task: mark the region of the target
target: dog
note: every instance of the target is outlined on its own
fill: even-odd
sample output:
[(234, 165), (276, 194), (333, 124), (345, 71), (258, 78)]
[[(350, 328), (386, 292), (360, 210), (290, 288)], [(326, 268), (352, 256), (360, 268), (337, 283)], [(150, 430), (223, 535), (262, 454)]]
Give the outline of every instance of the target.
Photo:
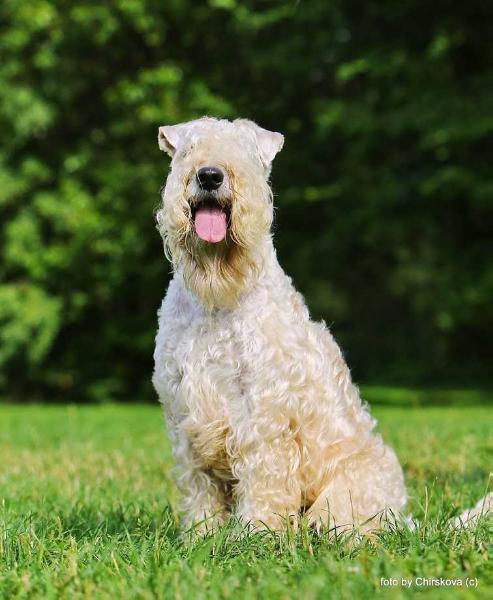
[(174, 274), (159, 312), (153, 383), (164, 409), (178, 472), (177, 481), (183, 499), (180, 507), (186, 528), (197, 524), (206, 529), (217, 527), (232, 515), (254, 527), (281, 529), (290, 523), (296, 526), (302, 514), (314, 528), (371, 530), (381, 526), (389, 512), (399, 516), (408, 502), (403, 473), (395, 453), (375, 430), (376, 423), (353, 382), (340, 349), (325, 324), (312, 321), (305, 303), (278, 262), (272, 239), (273, 196), (269, 183), (272, 161), (283, 145), (284, 137), (245, 119), (225, 120), (206, 117), (189, 122), (159, 128), (159, 147), (171, 156), (171, 166), (156, 219)]

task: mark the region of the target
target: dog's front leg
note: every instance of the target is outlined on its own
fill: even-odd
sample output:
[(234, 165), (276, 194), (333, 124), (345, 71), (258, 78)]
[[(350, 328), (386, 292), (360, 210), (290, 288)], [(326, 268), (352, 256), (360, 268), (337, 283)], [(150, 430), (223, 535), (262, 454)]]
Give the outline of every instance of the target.
[(223, 495), (214, 481), (208, 473), (200, 470), (189, 471), (180, 477), (178, 482), (182, 495), (181, 511), (183, 514), (183, 523), (184, 529), (194, 528), (197, 533), (202, 534), (215, 529), (224, 522), (225, 510)]
[(300, 457), (298, 444), (288, 430), (281, 433), (261, 431), (258, 427), (251, 425), (246, 433), (246, 437), (240, 445), (237, 459), (233, 467), (233, 473), (238, 482), (235, 489), (238, 516), (245, 522), (256, 527), (283, 528), (289, 519), (296, 526), (298, 513), (301, 503), (301, 494), (298, 471)]
[(203, 467), (199, 458), (189, 443), (187, 434), (183, 431), (175, 431), (174, 440), (175, 444), (173, 452), (178, 471), (177, 483), (182, 499), (179, 509), (183, 516), (183, 526), (185, 530), (193, 526), (196, 533), (202, 534), (212, 530), (224, 522), (226, 514), (226, 508), (224, 494), (219, 484), (207, 470)]

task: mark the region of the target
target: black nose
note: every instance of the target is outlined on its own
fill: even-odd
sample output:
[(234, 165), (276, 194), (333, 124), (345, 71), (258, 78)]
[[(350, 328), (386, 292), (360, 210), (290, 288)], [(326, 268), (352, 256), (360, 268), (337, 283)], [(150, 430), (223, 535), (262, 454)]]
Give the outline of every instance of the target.
[(211, 166), (207, 166), (199, 169), (196, 176), (199, 184), (201, 188), (207, 191), (212, 191), (216, 190), (220, 187), (222, 183), (224, 178), (224, 174), (219, 168)]

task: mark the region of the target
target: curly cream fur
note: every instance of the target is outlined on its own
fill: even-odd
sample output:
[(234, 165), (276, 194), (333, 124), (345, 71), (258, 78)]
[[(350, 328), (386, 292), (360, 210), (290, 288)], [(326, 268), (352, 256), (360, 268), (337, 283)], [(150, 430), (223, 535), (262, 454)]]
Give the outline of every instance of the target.
[[(386, 509), (398, 514), (407, 502), (402, 470), (394, 453), (374, 430), (375, 422), (362, 402), (340, 350), (325, 324), (312, 322), (303, 299), (277, 261), (270, 231), (273, 209), (268, 177), (273, 156), (283, 143), (280, 134), (272, 134), (245, 120), (232, 122), (207, 118), (161, 130), (161, 147), (173, 155), (170, 175), (164, 188), (158, 224), (174, 268), (174, 276), (160, 310), (153, 382), (164, 407), (178, 469), (185, 526), (207, 519), (216, 524), (232, 513), (251, 523), (281, 528), (288, 517), (295, 523), (302, 510), (314, 526), (375, 527)], [(210, 164), (221, 165), (228, 176), (217, 201), (231, 203), (231, 221), (227, 239), (214, 246), (200, 240), (194, 232), (191, 211), (196, 190), (195, 173), (199, 167)]]

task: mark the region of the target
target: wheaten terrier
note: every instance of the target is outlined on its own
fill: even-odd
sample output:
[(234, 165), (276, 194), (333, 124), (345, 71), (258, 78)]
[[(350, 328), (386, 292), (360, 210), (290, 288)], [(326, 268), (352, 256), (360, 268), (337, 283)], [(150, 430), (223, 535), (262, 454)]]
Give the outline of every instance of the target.
[(402, 470), (392, 449), (384, 444), (366, 405), (362, 401), (339, 348), (325, 324), (311, 321), (304, 301), (278, 263), (272, 239), (273, 200), (268, 180), (273, 158), (282, 149), (283, 135), (266, 130), (245, 119), (230, 121), (205, 118), (159, 129), (159, 146), (173, 158), (156, 219), (175, 272), (159, 313), (153, 382), (164, 407), (179, 473), (178, 484), (183, 495), (182, 508), (186, 526), (200, 522), (213, 526), (232, 513), (248, 523), (277, 528), (305, 512), (309, 522), (318, 527), (377, 527), (386, 511), (401, 512), (407, 499)]

